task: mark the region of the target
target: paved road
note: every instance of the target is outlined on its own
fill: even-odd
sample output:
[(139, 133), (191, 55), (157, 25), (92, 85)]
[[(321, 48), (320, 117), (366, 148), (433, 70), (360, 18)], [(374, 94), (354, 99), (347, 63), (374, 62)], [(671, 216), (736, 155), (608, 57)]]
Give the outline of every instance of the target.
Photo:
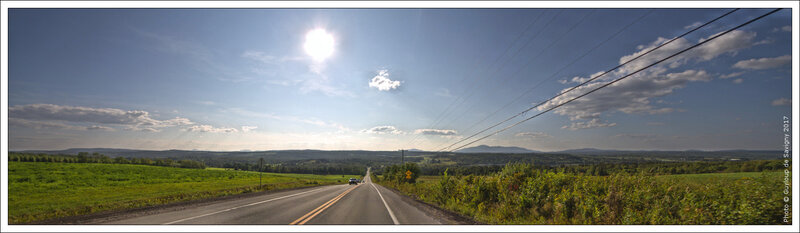
[(413, 206), (403, 201), (400, 196), (379, 185), (372, 183), (370, 179), (368, 170), (364, 183), (357, 185), (335, 185), (281, 192), (258, 196), (227, 201), (175, 211), (143, 216), (103, 223), (104, 224), (299, 224), (442, 224)]

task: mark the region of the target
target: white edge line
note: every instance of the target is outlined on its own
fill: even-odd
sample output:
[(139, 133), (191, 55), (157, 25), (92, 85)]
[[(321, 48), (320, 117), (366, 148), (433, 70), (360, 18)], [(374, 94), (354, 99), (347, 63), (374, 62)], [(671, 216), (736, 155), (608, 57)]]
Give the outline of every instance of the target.
[(170, 222), (164, 223), (161, 225), (168, 225), (184, 221), (198, 218), (216, 214), (233, 210), (244, 207), (260, 204), (268, 202), (286, 198), (299, 195), (324, 189), (324, 187), (320, 188), (303, 192), (285, 196), (280, 197), (262, 201), (252, 203), (235, 207), (229, 208), (227, 209), (214, 212), (196, 216), (182, 219)]
[(399, 223), (392, 211), (388, 205), (380, 192), (372, 182), (369, 182), (379, 195), (384, 205), (389, 213), (392, 220), (395, 225), (399, 225)]

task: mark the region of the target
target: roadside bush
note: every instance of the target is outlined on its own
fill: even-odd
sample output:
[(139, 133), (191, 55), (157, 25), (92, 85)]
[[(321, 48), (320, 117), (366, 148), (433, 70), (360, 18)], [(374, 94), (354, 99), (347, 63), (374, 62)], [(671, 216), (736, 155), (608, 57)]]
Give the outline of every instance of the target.
[(607, 176), (598, 176), (537, 170), (526, 164), (509, 164), (499, 172), (485, 176), (449, 176), (445, 170), (439, 181), (420, 184), (401, 182), (397, 178), (397, 169), (387, 169), (387, 174), (394, 174), (380, 183), (428, 202), (491, 224), (782, 224), (783, 209), (782, 194), (783, 182), (768, 173), (763, 173), (755, 178), (742, 178), (732, 181), (713, 178), (707, 180), (687, 182), (668, 179), (657, 179), (652, 175), (618, 173)]

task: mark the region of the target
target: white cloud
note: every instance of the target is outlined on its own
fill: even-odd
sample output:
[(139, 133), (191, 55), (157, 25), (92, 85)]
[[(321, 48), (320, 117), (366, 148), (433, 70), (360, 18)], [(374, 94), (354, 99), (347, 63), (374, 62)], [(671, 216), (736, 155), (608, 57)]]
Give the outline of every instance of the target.
[(684, 29), (693, 29), (702, 25), (704, 23), (700, 22), (696, 22), (690, 25), (685, 26)]
[(363, 133), (378, 134), (401, 134), (402, 132), (395, 127), (393, 126), (378, 126), (368, 129), (362, 130)]
[(247, 117), (253, 117), (268, 118), (285, 121), (301, 123), (314, 125), (324, 127), (332, 128), (336, 128), (342, 131), (350, 131), (350, 129), (341, 124), (334, 122), (328, 122), (312, 118), (304, 118), (292, 116), (282, 116), (269, 113), (264, 113), (256, 112), (239, 108), (230, 108), (222, 111), (236, 114)]
[(388, 70), (379, 70), (377, 75), (371, 79), (369, 83), (369, 87), (374, 87), (381, 91), (389, 91), (393, 89), (395, 89), (401, 85), (401, 81), (394, 81), (388, 78), (390, 74), (389, 74)]
[(740, 76), (746, 72), (743, 71), (741, 72), (736, 72), (724, 75), (722, 75), (718, 78), (722, 79), (726, 79)]
[(249, 50), (244, 52), (241, 56), (245, 58), (260, 62), (265, 64), (269, 64), (273, 65), (282, 63), (290, 61), (301, 61), (305, 59), (302, 57), (278, 57), (267, 54), (263, 52)]
[(585, 129), (598, 128), (607, 127), (611, 127), (616, 126), (616, 123), (601, 123), (600, 124), (599, 119), (596, 118), (589, 121), (583, 122), (574, 122), (569, 125), (562, 126), (562, 129), (576, 130)]
[(653, 141), (657, 140), (658, 136), (659, 135), (651, 134), (618, 134), (614, 136), (618, 138), (623, 138), (639, 140), (646, 141), (646, 142)]
[[(697, 57), (702, 61), (707, 61), (724, 54), (736, 54), (739, 50), (753, 46), (753, 39), (756, 37), (757, 33), (738, 30), (735, 30), (723, 36), (718, 37), (712, 41), (687, 52), (687, 53), (691, 53), (690, 57)], [(699, 42), (704, 41), (709, 38), (702, 38)], [(710, 38), (720, 33), (718, 33), (708, 37)]]
[(450, 90), (446, 88), (440, 88), (438, 92), (434, 93), (435, 95), (449, 98), (455, 97), (450, 93)]
[(415, 134), (430, 135), (453, 135), (457, 134), (457, 131), (453, 130), (437, 129), (417, 129), (416, 131), (415, 129)]
[(734, 84), (739, 84), (743, 83), (743, 79), (739, 78), (740, 79), (736, 79), (732, 81)]
[(734, 68), (755, 70), (768, 69), (778, 67), (787, 64), (791, 63), (791, 55), (786, 55), (777, 57), (769, 58), (764, 58), (744, 60), (738, 62), (733, 65)]
[(110, 127), (95, 125), (93, 125), (86, 128), (88, 130), (95, 130), (110, 131), (114, 131), (114, 129)]
[(757, 45), (770, 44), (774, 42), (774, 40), (772, 39), (765, 39), (754, 43), (753, 45)]
[(235, 128), (217, 128), (210, 125), (194, 125), (187, 128), (186, 129), (187, 131), (192, 132), (202, 132), (221, 133), (235, 133), (239, 131)]
[(782, 106), (791, 105), (791, 100), (786, 98), (778, 98), (780, 99), (773, 100), (771, 103), (772, 106)]
[(249, 132), (259, 127), (255, 126), (241, 126), (242, 132)]
[[(671, 112), (675, 109), (667, 108), (657, 108), (651, 104), (651, 99), (671, 94), (674, 90), (684, 87), (688, 82), (703, 81), (708, 81), (712, 79), (711, 75), (702, 70), (687, 70), (683, 72), (652, 76), (634, 76), (609, 86), (554, 110), (557, 114), (570, 116), (570, 120), (581, 120), (598, 118), (604, 112), (615, 110), (630, 114), (661, 114)], [(580, 87), (538, 107), (538, 110), (542, 111), (560, 104), (609, 82), (594, 82)]]
[(195, 124), (187, 118), (176, 117), (168, 120), (159, 120), (153, 119), (147, 111), (133, 110), (125, 110), (110, 108), (95, 108), (75, 106), (64, 106), (49, 104), (31, 104), (9, 107), (9, 118), (19, 118), (31, 120), (58, 121), (81, 123), (113, 124), (120, 125), (126, 125), (128, 130), (153, 131), (158, 131), (157, 128)]
[(85, 130), (88, 128), (69, 125), (57, 122), (37, 121), (33, 121), (24, 119), (16, 118), (9, 117), (8, 122), (9, 126), (16, 126), (37, 129), (44, 129), (48, 130), (57, 129), (83, 130)]
[(787, 25), (785, 26), (784, 26), (780, 28), (775, 28), (771, 31), (774, 32), (782, 31), (791, 32), (792, 30), (792, 29), (791, 25)]
[(546, 138), (553, 137), (543, 132), (521, 132), (514, 135), (517, 137), (531, 138), (535, 139)]
[[(675, 109), (655, 106), (652, 102), (654, 98), (661, 97), (672, 94), (676, 90), (684, 87), (691, 82), (707, 82), (713, 80), (712, 76), (704, 70), (685, 70), (681, 72), (669, 72), (691, 62), (697, 63), (707, 61), (720, 56), (728, 54), (735, 55), (739, 50), (752, 46), (756, 33), (736, 30), (715, 39), (671, 59), (630, 76), (624, 80), (610, 85), (556, 109), (554, 113), (567, 116), (573, 121), (584, 121), (573, 123), (562, 128), (572, 130), (614, 126), (617, 123), (602, 123), (598, 120), (604, 112), (617, 111), (629, 114), (661, 114), (679, 111)], [(683, 37), (648, 54), (593, 82), (580, 87), (538, 107), (539, 112), (551, 108), (608, 83), (612, 80), (632, 73), (693, 45), (690, 41)], [(638, 46), (639, 51), (623, 56), (619, 60), (620, 65), (668, 41), (668, 38), (659, 37), (649, 45)], [(570, 80), (561, 82), (581, 82), (589, 79), (584, 77), (575, 77)], [(600, 72), (588, 76), (596, 77)], [(561, 90), (561, 92), (567, 91), (569, 87)], [(708, 38), (698, 40), (703, 41)]]

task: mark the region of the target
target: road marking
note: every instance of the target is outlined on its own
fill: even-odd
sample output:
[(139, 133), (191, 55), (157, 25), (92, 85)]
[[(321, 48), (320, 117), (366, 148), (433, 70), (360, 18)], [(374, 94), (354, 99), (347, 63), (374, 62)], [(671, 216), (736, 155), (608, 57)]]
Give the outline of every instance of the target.
[(325, 187), (321, 188), (320, 188), (303, 192), (285, 196), (280, 197), (267, 200), (263, 201), (256, 202), (240, 206), (230, 208), (210, 213), (192, 217), (182, 219), (162, 224), (164, 225), (168, 225), (184, 221), (203, 217), (216, 214), (233, 210), (244, 207), (251, 206), (268, 202), (295, 196), (307, 193), (318, 191), (324, 189)]
[[(392, 211), (388, 205), (380, 192), (376, 187), (374, 184), (375, 183), (370, 182), (370, 183), (374, 189), (378, 192), (379, 196), (381, 199), (386, 208), (389, 213), (392, 220), (395, 225), (399, 225), (399, 223)], [(369, 180), (371, 181), (371, 179)]]
[(308, 213), (297, 219), (289, 224), (290, 225), (302, 225), (309, 221), (310, 220), (329, 207), (337, 202), (347, 194), (359, 186), (357, 184), (357, 186), (350, 188), (332, 199)]

